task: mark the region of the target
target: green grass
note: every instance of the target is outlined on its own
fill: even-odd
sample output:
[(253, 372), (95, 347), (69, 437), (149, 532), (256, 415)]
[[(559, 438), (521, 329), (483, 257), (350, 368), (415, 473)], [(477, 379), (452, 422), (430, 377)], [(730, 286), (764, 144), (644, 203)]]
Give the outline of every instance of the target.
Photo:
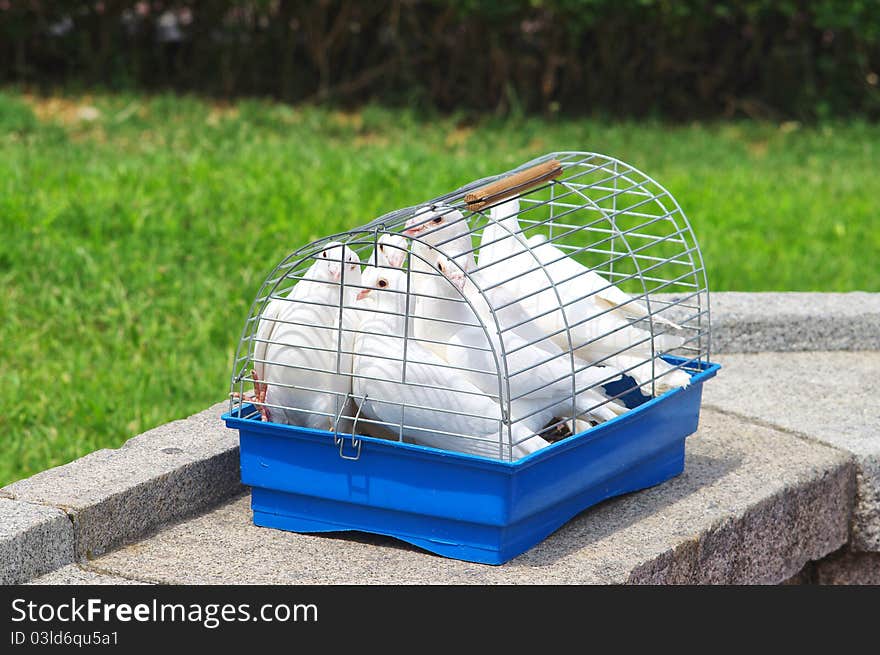
[(804, 128), (794, 125), (735, 123), (673, 127), (657, 124), (606, 124), (588, 120), (550, 123), (535, 119), (485, 122), (464, 128), (454, 117), (433, 119), (371, 107), (353, 115), (250, 101), (224, 108), (191, 98), (116, 96), (34, 99), (12, 90), (0, 94), (0, 279), (0, 329), (6, 403), (0, 417), (0, 484), (70, 460), (100, 447), (115, 447), (139, 431), (199, 410), (225, 396), (232, 353), (252, 296), (276, 261), (309, 240), (365, 222), (389, 210), (413, 204), (555, 149), (587, 149), (614, 155), (654, 176), (676, 196), (700, 238), (713, 290), (880, 290), (880, 175), (880, 127), (861, 123)]

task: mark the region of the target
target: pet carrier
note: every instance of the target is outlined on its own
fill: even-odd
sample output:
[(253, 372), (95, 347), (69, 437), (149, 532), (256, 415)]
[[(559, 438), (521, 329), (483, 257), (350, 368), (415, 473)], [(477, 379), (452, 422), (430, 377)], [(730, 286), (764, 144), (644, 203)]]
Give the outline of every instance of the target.
[(255, 524), (300, 532), (355, 530), (391, 535), (441, 555), (498, 565), (530, 548), (585, 508), (607, 498), (657, 484), (683, 471), (685, 438), (697, 429), (702, 385), (719, 367), (710, 362), (709, 295), (700, 249), (688, 221), (671, 195), (648, 176), (615, 159), (594, 153), (562, 152), (540, 158), (504, 174), (480, 180), (418, 206), (391, 212), (362, 227), (316, 241), (290, 254), (270, 273), (254, 301), (234, 359), (230, 410), (223, 419), (240, 432), (242, 481), (251, 487)]

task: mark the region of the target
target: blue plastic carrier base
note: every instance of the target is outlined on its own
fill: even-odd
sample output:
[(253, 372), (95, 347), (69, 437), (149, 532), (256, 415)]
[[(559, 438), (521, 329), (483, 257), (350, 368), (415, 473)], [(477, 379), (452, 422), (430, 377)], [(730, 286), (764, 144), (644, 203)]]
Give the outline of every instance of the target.
[[(255, 525), (303, 533), (355, 530), (395, 537), (440, 555), (480, 563), (501, 564), (531, 548), (583, 510), (603, 500), (658, 484), (683, 472), (686, 437), (697, 430), (703, 383), (721, 368), (716, 364), (703, 363), (687, 388), (679, 388), (652, 399), (645, 398), (629, 412), (582, 433), (557, 442), (513, 463), (362, 436), (358, 460), (343, 458), (331, 432), (260, 421), (258, 412), (255, 418), (240, 418), (254, 415), (255, 407), (249, 404), (223, 416), (228, 427), (239, 429), (242, 482), (252, 487), (252, 506)], [(343, 455), (354, 454), (349, 434), (342, 440)], [(687, 360), (667, 357), (668, 362), (679, 363)], [(628, 406), (638, 402), (628, 397)]]

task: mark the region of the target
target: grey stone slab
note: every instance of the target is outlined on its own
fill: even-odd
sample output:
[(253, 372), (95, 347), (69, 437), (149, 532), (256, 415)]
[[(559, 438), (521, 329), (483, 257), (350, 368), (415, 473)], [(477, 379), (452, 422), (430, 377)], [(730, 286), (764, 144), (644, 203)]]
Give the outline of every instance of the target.
[(147, 585), (151, 583), (92, 571), (80, 564), (70, 564), (31, 580), (26, 584), (33, 585)]
[(853, 552), (847, 549), (842, 550), (814, 564), (814, 582), (829, 585), (880, 585), (880, 553)]
[(726, 292), (711, 294), (713, 325), (713, 348), (718, 352), (741, 352), (834, 350), (880, 350), (880, 294), (861, 292), (839, 293), (748, 293)]
[(761, 420), (798, 433), (851, 453), (856, 459), (857, 488), (852, 530), (853, 549), (880, 552), (880, 383), (880, 352), (811, 352), (807, 353), (724, 354), (716, 358), (724, 367), (712, 384), (707, 384), (704, 391), (704, 403), (721, 409)]
[(161, 583), (203, 584), (230, 583), (326, 584), (467, 583), (776, 583), (792, 577), (809, 561), (821, 558), (846, 543), (853, 484), (853, 462), (844, 453), (770, 429), (736, 420), (715, 412), (704, 411), (699, 432), (688, 440), (685, 473), (655, 488), (608, 501), (584, 512), (534, 548), (500, 568), (433, 556), (393, 539), (357, 533), (304, 535), (253, 526), (248, 494), (168, 528), (136, 544), (106, 554), (89, 564), (94, 570)]
[[(712, 351), (719, 353), (752, 353), (768, 351), (853, 350), (880, 350), (880, 293), (855, 292), (845, 293), (775, 292), (761, 293), (717, 292), (711, 294), (712, 336)], [(672, 319), (677, 313), (671, 308), (666, 316)], [(661, 294), (661, 298), (675, 297)]]
[(0, 584), (17, 584), (73, 561), (74, 551), (74, 533), (72, 524), (63, 511), (56, 509), (8, 499), (0, 499)]
[(48, 470), (3, 488), (0, 495), (64, 509), (72, 518), (75, 531), (77, 558), (92, 557), (118, 545), (138, 539), (164, 523), (197, 513), (241, 491), (237, 431), (227, 429), (219, 417), (228, 404), (220, 403), (186, 419), (165, 424), (131, 439), (118, 449), (96, 451), (69, 464)]

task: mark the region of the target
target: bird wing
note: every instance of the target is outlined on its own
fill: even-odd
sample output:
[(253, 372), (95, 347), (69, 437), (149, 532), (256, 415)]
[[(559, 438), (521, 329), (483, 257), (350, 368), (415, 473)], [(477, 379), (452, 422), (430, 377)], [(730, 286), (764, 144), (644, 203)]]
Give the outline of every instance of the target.
[[(417, 342), (409, 342), (407, 350), (406, 383), (402, 382), (402, 358), (387, 359), (402, 349), (401, 341), (387, 336), (389, 328), (379, 319), (363, 323), (362, 330), (370, 333), (358, 335), (354, 360), (355, 380), (355, 397), (367, 392), (369, 398), (362, 404), (365, 413), (392, 426), (404, 422), (403, 434), (409, 441), (433, 447), (489, 457), (500, 457), (500, 444), (506, 443), (506, 428), (499, 440), (501, 406), (435, 354)], [(523, 442), (514, 448), (515, 455), (519, 456), (548, 444), (524, 428), (514, 427), (514, 443)]]
[[(581, 264), (567, 255), (560, 249), (547, 241), (543, 234), (529, 239), (529, 246), (533, 248), (541, 262), (547, 266), (563, 297), (563, 302), (567, 303), (590, 294), (596, 305), (603, 309), (610, 309), (618, 311), (626, 318), (635, 319), (646, 318), (649, 314), (646, 303), (635, 299), (595, 271)], [(681, 326), (655, 313), (651, 317), (658, 322), (680, 330)]]
[(269, 302), (262, 314), (258, 326), (254, 347), (254, 368), (260, 381), (265, 379), (265, 363), (267, 351), (278, 323), (275, 319), (279, 318), (282, 311), (285, 307), (286, 301), (276, 298)]
[[(618, 311), (627, 318), (636, 319), (644, 319), (650, 315), (646, 304), (633, 298), (614, 285), (595, 293), (597, 305)], [(655, 322), (669, 326), (675, 329), (681, 329), (680, 325), (656, 313), (650, 313), (651, 319)], [(592, 271), (593, 274), (605, 281), (602, 277)]]
[[(274, 318), (278, 319), (271, 333), (271, 342), (266, 344), (265, 359), (270, 363), (265, 365), (264, 379), (268, 385), (267, 402), (303, 411), (273, 411), (273, 418), (279, 414), (285, 422), (328, 430), (334, 420), (325, 414), (338, 414), (351, 390), (351, 353), (352, 334), (344, 329), (340, 335), (338, 310), (333, 304), (339, 301), (330, 285), (316, 284), (300, 281), (289, 296), (295, 302), (277, 301), (283, 303)], [(321, 304), (299, 303), (294, 300), (307, 300)]]

